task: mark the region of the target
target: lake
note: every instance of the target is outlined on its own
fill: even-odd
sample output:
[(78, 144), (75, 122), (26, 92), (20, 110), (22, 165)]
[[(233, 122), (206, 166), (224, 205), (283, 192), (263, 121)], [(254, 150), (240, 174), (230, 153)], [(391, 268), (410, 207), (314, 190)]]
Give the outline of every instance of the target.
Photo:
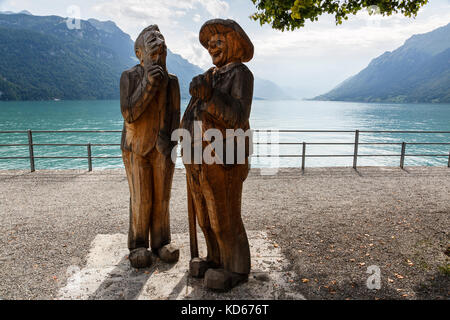
[[(450, 131), (450, 104), (389, 104), (311, 101), (275, 101), (255, 100), (252, 105), (251, 124), (252, 129), (327, 130), (405, 130)], [(122, 130), (123, 120), (120, 112), (119, 101), (72, 101), (0, 102), (0, 131), (20, 130)], [(354, 143), (354, 133), (279, 133), (273, 132), (269, 135), (262, 133), (255, 133), (254, 141), (290, 142), (325, 143), (333, 142), (346, 143)], [(120, 144), (120, 133), (33, 133), (33, 139), (35, 144), (54, 143), (79, 143)], [(450, 134), (442, 133), (431, 134), (391, 133), (360, 133), (360, 143), (377, 142), (400, 143), (441, 142), (450, 143)], [(405, 154), (440, 154), (448, 156), (434, 157), (406, 156), (405, 166), (423, 165), (428, 166), (442, 166), (447, 165), (450, 144), (445, 145), (407, 145)], [(86, 156), (86, 146), (69, 147), (65, 146), (35, 146), (35, 156)], [(50, 169), (87, 168), (87, 159), (36, 159), (36, 169)], [(252, 167), (301, 167), (301, 158), (286, 157), (284, 158), (252, 158)], [(302, 145), (254, 145), (254, 154), (268, 154), (301, 155)], [(353, 145), (307, 145), (307, 155), (322, 155), (326, 154), (353, 155)], [(306, 167), (341, 166), (352, 166), (353, 157), (327, 158), (306, 158)], [(401, 145), (359, 145), (359, 155), (379, 154), (400, 154)], [(358, 166), (399, 166), (399, 157), (359, 157)], [(0, 159), (0, 169), (29, 169), (29, 159)], [(6, 147), (0, 145), (0, 157), (17, 156), (27, 157), (29, 152), (27, 146)], [(120, 148), (116, 146), (93, 146), (92, 156), (120, 156)], [(27, 143), (27, 134), (0, 134), (0, 144), (20, 144)], [(93, 159), (94, 169), (123, 167), (122, 159)], [(182, 113), (189, 102), (182, 100)], [(178, 162), (177, 167), (183, 166)]]

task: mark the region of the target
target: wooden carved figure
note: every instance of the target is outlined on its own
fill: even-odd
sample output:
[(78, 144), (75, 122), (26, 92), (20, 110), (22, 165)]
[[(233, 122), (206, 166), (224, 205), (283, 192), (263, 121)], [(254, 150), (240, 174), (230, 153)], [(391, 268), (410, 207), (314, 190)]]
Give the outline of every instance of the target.
[[(209, 289), (225, 291), (248, 279), (250, 271), (250, 253), (248, 240), (241, 216), (241, 200), (243, 183), (249, 172), (248, 155), (248, 143), (246, 143), (244, 162), (228, 161), (223, 154), (221, 160), (208, 165), (204, 159), (199, 163), (183, 160), (186, 168), (191, 250), (190, 275), (196, 277), (204, 277), (204, 284)], [(215, 66), (193, 79), (190, 85), (190, 93), (192, 97), (184, 114), (181, 126), (194, 135), (195, 127), (201, 120), (202, 132), (211, 129), (216, 129), (223, 133), (223, 140), (227, 140), (226, 132), (228, 129), (249, 131), (249, 121), (253, 92), (253, 76), (250, 70), (242, 63), (250, 61), (253, 56), (254, 48), (248, 36), (234, 20), (213, 19), (206, 22), (201, 28), (199, 38), (200, 42), (208, 51)], [(207, 248), (207, 258), (199, 258), (198, 254), (196, 234), (196, 219), (205, 236)], [(203, 150), (209, 145), (203, 139), (200, 143)], [(192, 148), (199, 142), (193, 139)], [(234, 146), (236, 152), (236, 141)]]
[(135, 43), (135, 53), (141, 63), (122, 73), (120, 81), (120, 97), (121, 111), (124, 118), (124, 124), (121, 143), (122, 155), (126, 171), (130, 193), (130, 220), (128, 240), (128, 246), (130, 251), (129, 260), (132, 267), (141, 268), (150, 266), (152, 262), (152, 254), (148, 249), (150, 244), (152, 252), (159, 256), (161, 260), (169, 263), (176, 262), (179, 257), (179, 250), (170, 244), (171, 240), (169, 220), (169, 209), (170, 193), (174, 169), (174, 164), (171, 159), (171, 150), (177, 143), (171, 141), (171, 132), (179, 127), (180, 115), (180, 93), (178, 80), (176, 76), (168, 74), (166, 66), (167, 49), (164, 38), (157, 25), (152, 25), (142, 30)]

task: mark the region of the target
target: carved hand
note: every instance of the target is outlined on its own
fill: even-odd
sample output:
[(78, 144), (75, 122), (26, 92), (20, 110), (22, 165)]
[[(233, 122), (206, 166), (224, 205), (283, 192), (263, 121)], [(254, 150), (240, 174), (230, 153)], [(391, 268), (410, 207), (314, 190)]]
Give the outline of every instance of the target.
[(165, 72), (161, 66), (157, 65), (152, 65), (147, 68), (146, 73), (147, 71), (147, 80), (151, 87), (157, 87), (166, 86), (168, 83), (168, 76), (167, 72)]
[(198, 98), (204, 101), (209, 101), (210, 97), (211, 99), (213, 89), (211, 84), (204, 75), (199, 75), (195, 77), (191, 81), (190, 85), (190, 89), (189, 91), (192, 97)]

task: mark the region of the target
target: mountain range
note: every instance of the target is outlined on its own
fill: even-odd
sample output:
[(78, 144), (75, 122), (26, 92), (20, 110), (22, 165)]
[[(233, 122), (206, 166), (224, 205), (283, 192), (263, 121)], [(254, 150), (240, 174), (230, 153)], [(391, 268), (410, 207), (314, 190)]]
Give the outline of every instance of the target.
[[(25, 11), (18, 14), (7, 12), (0, 13), (0, 100), (43, 100), (58, 99), (71, 100), (94, 99), (119, 99), (119, 81), (121, 73), (139, 62), (135, 57), (133, 40), (112, 21), (99, 21), (95, 19), (81, 20), (79, 29), (68, 28), (67, 18), (56, 16), (35, 16)], [(167, 61), (168, 70), (179, 78), (181, 94), (182, 98), (189, 98), (189, 83), (194, 76), (204, 72), (201, 68), (191, 63), (179, 55), (168, 50)], [(255, 97), (262, 99), (285, 99), (290, 98), (275, 83), (255, 77)]]
[(432, 103), (450, 103), (450, 23), (427, 33), (414, 35), (410, 38), (399, 48), (391, 52), (387, 52), (372, 60), (368, 66), (357, 74), (349, 78), (329, 92), (314, 98), (316, 100), (349, 101), (376, 102), (396, 102), (417, 103), (421, 102)]

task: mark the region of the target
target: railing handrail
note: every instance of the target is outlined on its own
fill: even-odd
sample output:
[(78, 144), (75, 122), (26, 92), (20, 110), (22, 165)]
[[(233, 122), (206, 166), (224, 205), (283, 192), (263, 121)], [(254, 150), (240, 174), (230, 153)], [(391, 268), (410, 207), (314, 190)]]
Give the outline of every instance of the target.
[[(115, 133), (122, 132), (122, 130), (30, 130), (34, 133)], [(27, 130), (9, 130), (11, 131), (5, 130), (7, 131), (0, 131), (0, 133), (26, 133), (29, 131)]]
[[(359, 142), (360, 133), (398, 133), (407, 134), (411, 133), (420, 134), (450, 134), (450, 131), (399, 130), (306, 130), (284, 129), (253, 129), (253, 132), (301, 133), (355, 133), (354, 142), (255, 142), (252, 144), (261, 145), (270, 145), (274, 144), (281, 145), (302, 145), (302, 154), (287, 154), (269, 155), (259, 154), (250, 156), (257, 158), (262, 157), (302, 157), (302, 162), (301, 167), (303, 172), (305, 169), (305, 159), (308, 157), (312, 158), (317, 157), (353, 157), (353, 168), (357, 169), (357, 161), (359, 157), (400, 157), (400, 166), (403, 170), (405, 157), (409, 156), (432, 157), (448, 157), (448, 166), (450, 169), (450, 150), (448, 154), (406, 154), (406, 145), (450, 145), (450, 142)], [(119, 133), (123, 130), (29, 130), (18, 130), (0, 131), (0, 134), (13, 134), (26, 133), (28, 137), (28, 143), (0, 144), (0, 147), (25, 146), (29, 146), (29, 156), (13, 157), (15, 156), (4, 157), (0, 157), (0, 160), (5, 159), (29, 159), (31, 172), (35, 171), (35, 159), (88, 159), (88, 165), (89, 171), (92, 171), (92, 159), (114, 159), (121, 158), (121, 156), (92, 156), (92, 147), (97, 146), (121, 146), (117, 143), (67, 143), (33, 143), (33, 133)], [(87, 147), (87, 156), (34, 156), (34, 146), (82, 146)], [(306, 154), (306, 145), (353, 145), (354, 149), (353, 154), (347, 154), (343, 155), (339, 154), (330, 155), (324, 154)], [(359, 154), (358, 149), (359, 145), (402, 145), (401, 154)]]
[[(450, 134), (450, 131), (438, 131), (416, 130), (318, 130), (310, 129), (312, 130), (288, 129), (252, 129), (252, 131), (257, 132), (269, 132), (292, 133), (355, 133), (355, 131), (359, 131), (361, 133), (425, 133), (436, 134), (441, 133), (446, 134)], [(29, 129), (34, 133), (118, 133), (123, 131), (121, 130), (35, 130)], [(4, 130), (0, 132), (1, 133), (27, 133), (29, 130)]]

